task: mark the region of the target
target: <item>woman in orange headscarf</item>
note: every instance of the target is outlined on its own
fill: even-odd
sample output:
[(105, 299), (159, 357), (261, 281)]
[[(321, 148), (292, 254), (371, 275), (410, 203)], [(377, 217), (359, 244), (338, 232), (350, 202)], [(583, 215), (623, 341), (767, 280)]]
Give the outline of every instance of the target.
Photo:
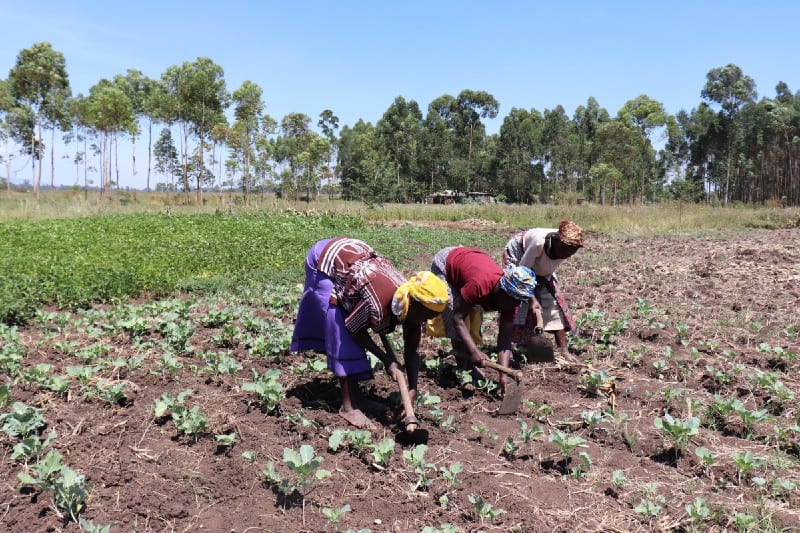
[[(536, 274), (537, 287), (533, 304), (541, 307), (544, 324), (539, 325), (546, 331), (553, 334), (563, 357), (569, 358), (566, 331), (575, 331), (576, 327), (566, 302), (561, 292), (559, 282), (555, 272), (559, 265), (578, 251), (584, 244), (583, 230), (572, 221), (565, 220), (560, 223), (558, 228), (534, 228), (516, 234), (507, 242), (503, 255), (503, 266), (525, 266), (533, 269)], [(524, 337), (529, 336), (536, 324), (531, 322), (535, 320), (530, 313), (525, 325), (515, 332), (515, 341), (524, 342)]]

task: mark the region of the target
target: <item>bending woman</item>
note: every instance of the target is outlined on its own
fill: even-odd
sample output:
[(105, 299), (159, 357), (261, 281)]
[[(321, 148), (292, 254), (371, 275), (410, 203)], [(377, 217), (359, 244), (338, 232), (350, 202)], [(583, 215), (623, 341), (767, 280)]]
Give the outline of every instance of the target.
[[(441, 249), (434, 257), (431, 270), (446, 283), (450, 301), (443, 310), (444, 334), (451, 340), (455, 357), (460, 366), (470, 369), (476, 374), (475, 366), (482, 366), (487, 357), (477, 346), (482, 342), (480, 331), (483, 310), (500, 312), (497, 341), (498, 363), (508, 367), (511, 354), (511, 341), (515, 311), (519, 304), (531, 300), (536, 285), (534, 272), (526, 267), (513, 267), (503, 270), (485, 253), (476, 249), (459, 246)], [(507, 375), (500, 373), (499, 380), (501, 390), (505, 390)]]
[[(540, 325), (546, 331), (553, 334), (563, 357), (569, 360), (568, 343), (566, 332), (576, 330), (575, 323), (561, 290), (556, 270), (562, 262), (575, 254), (584, 244), (583, 230), (573, 222), (565, 220), (560, 223), (558, 229), (550, 228), (534, 228), (516, 234), (507, 242), (503, 255), (503, 263), (505, 267), (526, 266), (535, 270), (537, 277), (537, 286), (533, 303), (541, 307), (544, 324)], [(523, 342), (531, 335), (536, 323), (532, 313), (528, 313), (525, 324), (516, 335), (520, 338), (514, 340)]]
[[(448, 298), (445, 284), (428, 272), (421, 272), (407, 280), (388, 260), (375, 252), (368, 244), (354, 238), (341, 237), (317, 241), (307, 253), (305, 286), (298, 310), (291, 346), (291, 352), (313, 351), (326, 354), (328, 367), (339, 379), (342, 395), (341, 416), (355, 427), (374, 429), (375, 425), (357, 406), (355, 382), (372, 378), (372, 371), (366, 353), (367, 349), (382, 361), (388, 373), (396, 380), (395, 372), (401, 369), (387, 337), (399, 324), (403, 324), (404, 358), (412, 398), (416, 391), (419, 367), (418, 349), (422, 325), (444, 309)], [(382, 348), (373, 340), (370, 329), (380, 336)]]

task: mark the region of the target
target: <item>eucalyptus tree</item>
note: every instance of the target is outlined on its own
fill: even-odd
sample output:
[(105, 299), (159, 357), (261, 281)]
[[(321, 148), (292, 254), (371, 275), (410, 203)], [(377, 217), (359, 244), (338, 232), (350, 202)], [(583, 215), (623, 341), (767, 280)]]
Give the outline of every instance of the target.
[[(22, 109), (15, 113), (15, 123), (11, 134), (22, 146), (24, 151), (31, 156), (35, 198), (38, 200), (41, 180), (41, 162), (43, 158), (43, 130), (45, 121), (57, 119), (56, 112), (70, 94), (70, 87), (63, 54), (53, 49), (49, 42), (41, 42), (22, 50), (18, 55), (14, 66), (9, 73), (9, 91), (15, 102), (15, 106)], [(35, 163), (38, 159), (40, 163), (37, 175)]]
[[(486, 91), (462, 90), (456, 98), (446, 94), (435, 99), (429, 106), (425, 124), (428, 131), (427, 139), (429, 143), (434, 140), (430, 137), (431, 131), (438, 130), (451, 144), (452, 149), (448, 164), (448, 185), (458, 191), (469, 191), (472, 187), (476, 169), (482, 165), (475, 160), (476, 154), (487, 155), (480, 148), (485, 139), (485, 126), (482, 119), (497, 117), (499, 106), (497, 100)], [(441, 146), (447, 145), (446, 140)], [(449, 135), (444, 136), (446, 130)], [(445, 130), (440, 126), (446, 126)]]
[(688, 113), (683, 112), (676, 115), (688, 147), (688, 157), (686, 171), (686, 179), (691, 182), (702, 186), (703, 194), (709, 201), (712, 186), (718, 185), (718, 180), (714, 177), (720, 174), (725, 161), (724, 153), (727, 142), (725, 131), (720, 115), (712, 110), (706, 102), (701, 102), (698, 107), (693, 109)]
[(666, 126), (667, 139), (662, 153), (665, 160), (667, 172), (672, 176), (665, 189), (665, 193), (672, 199), (688, 202), (702, 202), (705, 198), (704, 175), (694, 172), (691, 164), (692, 146), (690, 140), (693, 128), (690, 114), (681, 108), (675, 115), (669, 115)]
[(276, 146), (276, 136), (278, 129), (277, 121), (273, 117), (267, 113), (263, 113), (260, 118), (260, 133), (257, 138), (256, 145), (256, 154), (254, 174), (257, 178), (257, 184), (262, 192), (267, 188), (275, 189), (277, 185), (275, 180), (276, 176), (276, 164), (275, 160)]
[[(167, 122), (177, 122), (181, 129), (182, 141), (183, 179), (185, 191), (189, 191), (189, 161), (190, 151), (188, 147), (188, 141), (190, 134), (199, 140), (199, 159), (204, 161), (205, 143), (215, 125), (224, 121), (224, 111), (228, 104), (229, 96), (226, 90), (223, 69), (208, 58), (199, 57), (193, 62), (184, 62), (181, 66), (173, 65), (166, 70), (161, 77), (169, 96), (162, 103), (162, 111), (167, 118)], [(196, 181), (198, 203), (202, 202), (202, 190), (204, 182), (205, 164), (197, 166)]]
[(370, 123), (359, 119), (352, 127), (344, 126), (339, 134), (337, 161), (341, 183), (343, 198), (348, 199), (359, 198), (363, 184), (367, 183), (368, 179), (364, 166), (364, 162), (375, 157), (375, 127)]
[[(639, 131), (641, 137), (640, 152), (637, 158), (638, 164), (634, 167), (638, 180), (631, 179), (631, 185), (639, 188), (639, 195), (641, 203), (645, 204), (648, 187), (663, 184), (663, 175), (658, 175), (657, 170), (659, 166), (655, 160), (656, 153), (653, 144), (656, 135), (666, 127), (668, 119), (668, 115), (662, 103), (643, 94), (626, 102), (617, 114), (617, 120), (629, 122)], [(636, 194), (632, 189), (631, 193)]]
[(598, 141), (598, 133), (600, 125), (607, 122), (611, 119), (607, 110), (599, 105), (598, 101), (593, 97), (589, 97), (585, 106), (578, 106), (574, 112), (572, 121), (574, 126), (576, 145), (575, 149), (576, 167), (579, 179), (585, 181), (591, 179), (589, 170), (599, 161), (600, 153), (602, 148)]
[(327, 139), (315, 133), (311, 136), (311, 141), (301, 155), (301, 159), (305, 167), (306, 185), (306, 192), (309, 198), (313, 190), (316, 198), (319, 194), (323, 179), (330, 177), (329, 166), (325, 163), (329, 162), (331, 155), (331, 146)]
[[(586, 190), (587, 198), (602, 205), (609, 203), (616, 204), (617, 196), (618, 192), (625, 181), (622, 171), (613, 164), (600, 161), (592, 165), (589, 171), (590, 175), (590, 180)], [(617, 128), (608, 124), (603, 129), (610, 130), (606, 133), (613, 133)], [(606, 132), (600, 132), (601, 135)]]
[(491, 194), (496, 194), (500, 191), (497, 181), (497, 163), (496, 156), (499, 139), (499, 135), (496, 133), (485, 135), (481, 143), (475, 151), (474, 158), (474, 179), (472, 183), (473, 190), (485, 192)]
[(162, 130), (154, 146), (154, 150), (155, 169), (170, 178), (169, 186), (164, 188), (174, 192), (174, 184), (175, 176), (180, 172), (181, 166), (178, 151), (175, 145), (170, 128), (165, 127)]
[[(211, 158), (218, 165), (218, 174), (217, 189), (221, 194), (223, 185), (222, 178), (224, 174), (223, 169), (223, 164), (227, 164), (225, 153), (225, 149), (230, 147), (230, 143), (234, 133), (229, 124), (227, 122), (216, 124), (210, 133), (210, 139), (212, 144), (211, 151)], [(219, 154), (217, 151), (219, 148)]]
[(569, 170), (573, 160), (571, 154), (575, 145), (572, 141), (574, 126), (561, 105), (557, 105), (553, 110), (545, 109), (543, 113), (542, 134), (541, 141), (543, 152), (541, 159), (545, 165), (545, 171), (549, 187), (542, 190), (542, 194), (546, 197), (569, 186), (568, 181), (570, 174)]
[(398, 96), (376, 124), (376, 138), (379, 144), (379, 149), (385, 154), (395, 170), (396, 189), (402, 192), (404, 201), (408, 201), (421, 192), (415, 185), (416, 178), (420, 173), (418, 164), (422, 130), (422, 116), (418, 104), (412, 100), (406, 101), (402, 96)]
[(70, 118), (71, 127), (71, 131), (63, 137), (67, 146), (73, 142), (75, 143), (75, 149), (72, 158), (72, 162), (75, 166), (76, 178), (75, 184), (77, 185), (80, 181), (81, 175), (81, 165), (83, 169), (84, 195), (88, 195), (88, 140), (94, 133), (89, 115), (89, 99), (80, 93), (68, 101), (67, 106)]
[(71, 97), (69, 89), (55, 88), (51, 92), (45, 104), (44, 117), (44, 124), (45, 130), (50, 130), (50, 148), (49, 152), (50, 166), (50, 186), (52, 189), (55, 185), (55, 160), (56, 132), (59, 131), (63, 133), (69, 132), (71, 128), (68, 104)]
[(306, 191), (306, 198), (310, 201), (312, 194), (318, 195), (321, 183), (320, 169), (330, 156), (330, 145), (327, 140), (310, 129), (311, 118), (301, 113), (290, 113), (283, 118), (280, 127), (282, 134), (277, 140), (276, 149), (276, 159), (283, 162), (287, 163), (289, 172), (283, 174), (283, 190), (291, 193), (296, 197), (302, 186)]
[[(157, 82), (146, 76), (141, 71), (134, 69), (128, 69), (125, 75), (118, 74), (114, 78), (114, 84), (124, 92), (130, 100), (137, 123), (144, 118), (148, 118), (148, 168), (150, 163), (149, 160), (151, 152), (152, 138), (152, 116), (148, 109), (149, 100)], [(131, 154), (132, 160), (132, 176), (134, 180), (137, 174), (136, 161), (136, 140), (139, 132), (137, 127), (137, 131), (131, 135), (132, 150)], [(149, 179), (146, 187), (149, 189)]]
[(329, 109), (325, 109), (320, 113), (320, 117), (317, 124), (324, 136), (333, 147), (337, 140), (337, 131), (339, 127), (339, 118)]
[(10, 93), (9, 86), (7, 80), (0, 79), (0, 145), (5, 147), (5, 151), (0, 151), (0, 164), (4, 165), (6, 173), (5, 178), (5, 184), (7, 188), (7, 194), (11, 194), (11, 160), (13, 156), (10, 147), (9, 142), (11, 135), (11, 124), (9, 121), (9, 115), (13, 108), (14, 103)]
[(169, 92), (165, 83), (160, 79), (150, 79), (149, 86), (143, 104), (143, 111), (144, 115), (147, 119), (148, 137), (148, 154), (146, 184), (146, 190), (150, 190), (153, 151), (152, 138), (152, 128), (154, 124), (166, 124), (168, 128), (172, 125), (174, 118), (177, 114), (176, 110), (177, 104), (176, 100)]
[(326, 109), (321, 112), (317, 125), (329, 144), (330, 148), (330, 159), (328, 163), (328, 178), (327, 189), (332, 192), (340, 187), (335, 183), (337, 174), (336, 168), (336, 162), (338, 158), (338, 140), (339, 118), (331, 109)]
[(310, 142), (312, 134), (310, 127), (310, 117), (302, 113), (290, 113), (282, 118), (279, 129), (281, 133), (276, 140), (276, 160), (286, 165), (288, 172), (281, 172), (281, 189), (286, 196), (291, 196), (296, 199), (302, 185), (301, 180), (304, 169), (301, 155)]
[[(118, 153), (118, 134), (123, 133), (134, 135), (138, 130), (138, 126), (131, 101), (121, 89), (107, 80), (102, 80), (90, 89), (88, 105), (88, 116), (89, 122), (101, 135), (101, 161), (101, 190), (106, 193), (110, 192), (112, 181), (116, 181), (119, 188), (119, 182), (118, 162), (115, 158)], [(111, 171), (112, 149), (115, 159), (116, 180), (111, 180)]]
[(722, 123), (725, 127), (727, 143), (725, 150), (725, 180), (723, 190), (723, 198), (726, 205), (729, 199), (730, 183), (734, 165), (738, 165), (738, 159), (733, 149), (740, 132), (736, 120), (737, 115), (742, 106), (748, 103), (753, 103), (757, 97), (756, 85), (753, 79), (743, 74), (742, 70), (736, 64), (729, 64), (724, 67), (715, 68), (707, 73), (706, 82), (701, 92), (701, 97), (708, 102), (718, 104), (721, 108)]
[(740, 154), (737, 176), (731, 185), (731, 197), (746, 202), (760, 202), (771, 201), (789, 203), (797, 203), (797, 182), (798, 138), (800, 126), (800, 107), (782, 92), (779, 85), (776, 99), (764, 98), (756, 104), (748, 104), (742, 107), (737, 117), (741, 134), (735, 151)]
[(198, 186), (198, 201), (202, 201), (200, 194), (204, 186), (212, 186), (216, 179), (213, 170), (206, 164), (214, 165), (213, 157), (209, 163), (204, 157), (205, 153), (202, 149), (200, 145), (196, 145), (192, 151), (188, 159), (187, 172), (190, 182), (193, 180)]
[(467, 163), (464, 190), (469, 191), (472, 187), (472, 181), (477, 164), (475, 160), (475, 155), (479, 149), (479, 145), (485, 140), (485, 126), (482, 120), (487, 118), (492, 119), (496, 118), (499, 108), (499, 102), (489, 93), (484, 91), (462, 90), (457, 97), (456, 119), (454, 122), (456, 126), (456, 138), (461, 147), (462, 156), (466, 156)]
[(503, 194), (508, 201), (529, 203), (537, 197), (537, 184), (539, 196), (542, 192), (544, 175), (543, 163), (539, 158), (541, 152), (542, 114), (535, 110), (528, 111), (524, 109), (512, 108), (500, 127), (496, 153), (498, 182), (496, 189)]
[(249, 197), (252, 183), (251, 170), (254, 165), (256, 146), (260, 132), (259, 124), (265, 105), (262, 99), (263, 90), (255, 83), (246, 79), (238, 89), (234, 91), (232, 96), (235, 107), (234, 113), (235, 121), (231, 129), (233, 143), (241, 157), (241, 162), (243, 170), (242, 183), (245, 205), (249, 205)]
[(665, 129), (666, 137), (666, 141), (664, 147), (663, 154), (669, 160), (667, 165), (671, 172), (676, 173), (682, 173), (684, 163), (687, 159), (688, 149), (688, 144), (685, 138), (681, 120), (679, 116), (683, 117), (687, 116), (685, 110), (681, 109), (674, 115), (668, 115)]
[(421, 155), (422, 171), (425, 175), (428, 183), (428, 191), (430, 195), (438, 190), (450, 187), (450, 168), (454, 155), (454, 131), (452, 127), (453, 111), (456, 106), (455, 98), (450, 95), (443, 95), (433, 100), (428, 106), (426, 116), (423, 122), (422, 146)]
[(786, 82), (779, 82), (776, 86), (775, 106), (772, 111), (775, 123), (776, 133), (777, 154), (772, 164), (778, 185), (778, 192), (785, 201), (792, 205), (800, 205), (800, 91), (792, 95)]
[(609, 203), (616, 205), (625, 200), (630, 202), (635, 185), (631, 183), (631, 177), (636, 174), (637, 159), (640, 153), (640, 132), (629, 122), (618, 120), (611, 120), (600, 125), (598, 129), (598, 140), (602, 148), (599, 160), (590, 170), (592, 178), (592, 187), (589, 193), (602, 204)]

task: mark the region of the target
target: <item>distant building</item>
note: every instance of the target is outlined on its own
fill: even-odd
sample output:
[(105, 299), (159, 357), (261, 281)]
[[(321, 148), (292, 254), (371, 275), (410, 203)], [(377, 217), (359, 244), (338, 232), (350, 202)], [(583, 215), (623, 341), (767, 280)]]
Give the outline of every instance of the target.
[(470, 202), (485, 204), (497, 202), (492, 193), (480, 192), (469, 192), (463, 193), (450, 190), (443, 190), (430, 195), (425, 199), (425, 203), (440, 204), (450, 204)]

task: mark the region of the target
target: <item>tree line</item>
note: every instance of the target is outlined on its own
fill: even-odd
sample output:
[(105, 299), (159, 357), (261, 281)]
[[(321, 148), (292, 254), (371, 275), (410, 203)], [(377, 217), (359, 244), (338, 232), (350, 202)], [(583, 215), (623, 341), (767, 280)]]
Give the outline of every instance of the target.
[[(324, 193), (372, 203), (423, 201), (435, 192), (447, 190), (459, 195), (477, 190), (514, 203), (544, 202), (564, 198), (610, 204), (658, 202), (667, 199), (721, 203), (730, 202), (800, 204), (800, 91), (793, 94), (784, 82), (777, 83), (774, 97), (758, 99), (755, 82), (733, 63), (708, 71), (697, 107), (671, 115), (661, 103), (643, 94), (628, 101), (613, 115), (591, 97), (569, 117), (562, 106), (542, 110), (511, 107), (497, 133), (486, 134), (485, 120), (498, 118), (500, 103), (486, 91), (468, 90), (434, 99), (423, 112), (418, 103), (398, 95), (375, 124), (361, 120), (341, 127), (332, 109), (323, 110), (316, 121), (302, 112), (289, 113), (278, 121), (266, 113), (262, 87), (248, 80), (229, 93), (222, 67), (205, 57), (169, 67), (156, 79), (134, 69), (94, 84), (87, 95), (72, 95), (65, 58), (44, 41), (20, 51), (7, 79), (0, 79), (0, 142), (11, 141), (31, 162), (31, 181), (38, 199), (44, 165), (49, 162), (51, 187), (54, 181), (56, 135), (61, 136), (74, 166), (75, 182), (87, 188), (99, 176), (99, 189), (106, 194), (121, 184), (120, 170), (130, 176), (137, 176), (136, 143), (146, 144), (145, 187), (194, 194), (198, 202), (209, 188), (242, 190), (245, 201), (256, 191), (273, 190), (290, 198), (315, 198)], [(130, 141), (132, 161), (119, 161), (119, 144)], [(15, 153), (0, 156), (6, 168), (6, 185), (10, 188), (10, 162)]]

